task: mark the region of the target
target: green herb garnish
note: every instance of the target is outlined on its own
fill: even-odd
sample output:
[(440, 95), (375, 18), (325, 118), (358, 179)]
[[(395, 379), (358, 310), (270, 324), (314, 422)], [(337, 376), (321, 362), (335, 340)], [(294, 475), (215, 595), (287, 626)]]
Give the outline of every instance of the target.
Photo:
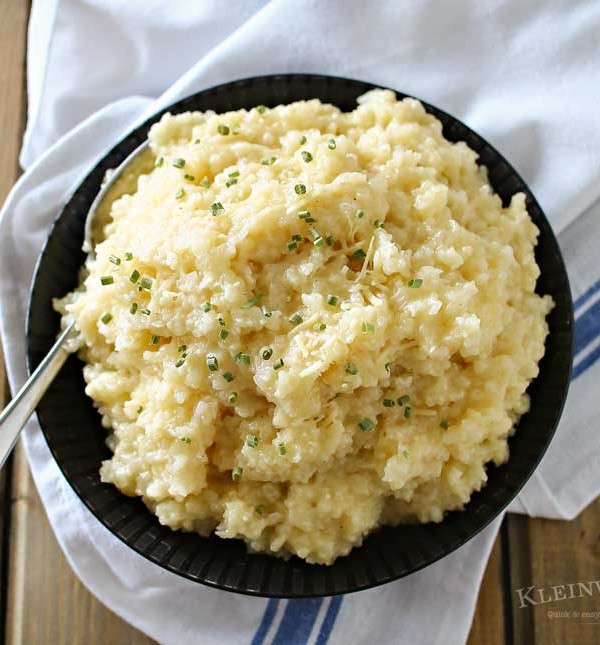
[(206, 364), (209, 370), (214, 372), (218, 370), (219, 365), (217, 357), (213, 354), (208, 354), (206, 357)]
[(232, 472), (232, 480), (237, 481), (241, 480), (243, 472), (243, 468), (239, 467), (236, 467)]
[(110, 285), (114, 283), (114, 279), (113, 276), (102, 276), (100, 279), (102, 285), (105, 286)]
[(273, 365), (273, 369), (276, 371), (280, 369), (284, 366), (284, 362), (283, 358), (281, 358), (274, 364)]
[(218, 133), (222, 135), (228, 135), (230, 131), (229, 127), (227, 125), (219, 124), (217, 128)]
[(235, 361), (246, 365), (250, 365), (251, 360), (249, 354), (243, 352), (239, 352), (234, 358)]
[(223, 206), (220, 202), (218, 202), (211, 204), (210, 209), (212, 216), (217, 216), (221, 213), (225, 211), (225, 210)]
[(133, 270), (129, 278), (132, 283), (137, 283), (138, 279), (139, 279), (141, 274), (140, 273), (138, 270)]
[(294, 190), (298, 195), (302, 195), (306, 193), (306, 186), (303, 184), (297, 184), (294, 186)]
[(418, 288), (422, 286), (423, 280), (419, 278), (413, 278), (415, 279), (410, 279), (407, 284), (409, 288)]
[(246, 445), (249, 447), (254, 448), (258, 446), (258, 438), (257, 436), (252, 434), (248, 434), (247, 436), (246, 434)]
[(350, 362), (345, 365), (345, 370), (348, 374), (355, 375), (358, 373), (358, 369), (356, 365), (354, 363)]
[(186, 164), (186, 163), (185, 159), (181, 158), (177, 158), (173, 160), (172, 165), (177, 168), (179, 169), (183, 168)]
[(364, 432), (368, 432), (372, 431), (375, 426), (375, 423), (369, 418), (363, 418), (358, 424), (362, 431)]
[(272, 156), (268, 157), (266, 157), (261, 160), (261, 164), (267, 166), (272, 165), (275, 163), (276, 159), (276, 157)]
[(302, 151), (301, 154), (301, 156), (304, 162), (308, 163), (312, 161), (313, 159), (313, 157), (311, 153), (307, 151)]
[(226, 372), (223, 374), (223, 378), (228, 382), (229, 382), (233, 381), (235, 377), (234, 376), (231, 372)]
[(262, 351), (261, 355), (264, 360), (268, 360), (272, 357), (273, 353), (273, 349), (271, 347), (267, 347)]
[(108, 324), (113, 318), (112, 314), (107, 312), (108, 313), (103, 314), (103, 315), (100, 320), (104, 324)]
[(121, 260), (118, 256), (114, 255), (110, 255), (109, 259), (109, 263), (110, 262), (115, 265), (118, 266), (121, 264)]
[(289, 320), (289, 322), (296, 326), (302, 323), (303, 322), (303, 318), (297, 313), (296, 312)]

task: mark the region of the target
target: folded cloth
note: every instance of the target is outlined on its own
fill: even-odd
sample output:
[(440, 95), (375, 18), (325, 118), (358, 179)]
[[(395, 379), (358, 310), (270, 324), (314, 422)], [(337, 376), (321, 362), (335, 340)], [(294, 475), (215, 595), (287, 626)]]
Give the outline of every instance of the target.
[[(35, 261), (50, 225), (76, 184), (98, 158), (134, 125), (163, 106), (213, 84), (264, 73), (311, 72), (349, 76), (396, 88), (442, 107), (470, 125), (500, 149), (525, 177), (549, 216), (563, 249), (576, 301), (576, 354), (571, 389), (558, 433), (536, 473), (508, 510), (539, 516), (571, 519), (600, 492), (600, 436), (594, 429), (599, 417), (600, 339), (600, 268), (596, 258), (600, 237), (600, 81), (599, 54), (600, 6), (597, 2), (465, 0), (442, 4), (432, 1), (297, 0), (202, 2), (147, 0), (143, 3), (123, 3), (118, 0), (34, 0), (29, 30), (28, 69), (29, 117), (20, 160), (26, 171), (7, 199), (0, 218), (0, 323), (10, 385), (15, 390), (26, 380), (24, 327), (27, 293)], [(380, 588), (343, 597), (290, 601), (249, 598), (213, 590), (177, 577), (136, 555), (101, 526), (78, 500), (51, 457), (35, 418), (25, 427), (24, 442), (34, 478), (55, 533), (71, 565), (88, 588), (116, 613), (160, 642), (248, 643), (340, 643), (351, 642), (462, 643), (467, 637), (480, 581), (500, 520), (456, 552), (419, 573)]]

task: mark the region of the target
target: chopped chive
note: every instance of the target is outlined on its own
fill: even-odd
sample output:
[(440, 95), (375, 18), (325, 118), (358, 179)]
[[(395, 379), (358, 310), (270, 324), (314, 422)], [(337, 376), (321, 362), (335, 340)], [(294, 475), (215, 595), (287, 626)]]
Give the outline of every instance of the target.
[(324, 331), (326, 328), (326, 324), (324, 323), (315, 323), (313, 326), (313, 330), (316, 331)]
[(310, 211), (308, 210), (303, 210), (298, 212), (298, 217), (301, 219), (306, 219), (310, 217), (311, 215)]
[(328, 140), (328, 148), (332, 150), (335, 149), (336, 149), (336, 142), (333, 138)]
[(301, 195), (306, 193), (306, 186), (303, 184), (296, 184), (294, 187), (296, 194)]
[(112, 314), (107, 312), (100, 319), (102, 323), (107, 324), (113, 319), (113, 318)]
[(186, 163), (185, 159), (181, 158), (177, 158), (173, 160), (172, 165), (177, 168), (179, 169), (183, 168), (186, 164)]
[(241, 480), (243, 472), (243, 468), (239, 467), (236, 467), (232, 472), (232, 480), (237, 481)]
[(148, 315), (147, 316), (151, 314), (151, 310), (147, 308), (146, 308), (142, 310), (141, 309), (141, 314), (146, 315)]
[(182, 188), (180, 188), (175, 194), (175, 199), (180, 200), (178, 199), (182, 199), (185, 195), (186, 193), (184, 189)]
[(228, 177), (232, 178), (236, 178), (239, 177), (240, 173), (237, 170), (230, 173), (228, 173)]
[(407, 282), (409, 288), (419, 288), (422, 286), (423, 280), (419, 278), (413, 278), (415, 279), (411, 279)]
[(276, 157), (272, 156), (270, 157), (266, 157), (261, 160), (261, 164), (264, 165), (272, 165), (275, 163), (276, 159)]
[(314, 223), (318, 222), (318, 219), (311, 216), (311, 217), (306, 218), (304, 221), (307, 223)]
[(365, 214), (364, 209), (363, 211), (362, 209), (357, 211), (356, 216), (358, 219), (362, 219), (363, 218)]
[(327, 297), (327, 304), (333, 306), (337, 305), (339, 300), (339, 298), (337, 296), (330, 294)]
[(408, 395), (403, 395), (397, 399), (398, 405), (403, 406), (409, 403), (410, 401), (410, 396)]
[(109, 260), (111, 263), (117, 266), (118, 266), (121, 264), (121, 260), (118, 256), (114, 255), (110, 255)]
[(258, 438), (257, 436), (252, 434), (248, 434), (247, 436), (246, 434), (246, 445), (249, 447), (254, 448), (258, 446)]
[(147, 277), (143, 277), (145, 278), (142, 278), (140, 284), (143, 289), (149, 290), (152, 288), (153, 280)]
[(201, 140), (198, 138), (194, 140), (194, 144), (200, 144)]
[(210, 180), (205, 176), (200, 182), (200, 186), (204, 188), (209, 188), (211, 184)]
[(138, 280), (139, 279), (141, 274), (140, 273), (138, 270), (133, 270), (131, 274), (130, 275), (130, 281), (135, 284)]
[(218, 322), (220, 326), (224, 327), (225, 326), (225, 322), (222, 316), (219, 316), (218, 318)]
[(308, 163), (312, 161), (313, 159), (313, 157), (311, 153), (307, 151), (302, 151), (301, 154), (301, 156), (304, 162)]
[(259, 515), (261, 516), (264, 515), (265, 511), (265, 506), (263, 505), (259, 505), (255, 507), (255, 512)]
[(353, 258), (357, 260), (361, 260), (365, 258), (366, 257), (366, 253), (361, 249), (363, 248), (357, 248), (352, 255)]
[(219, 124), (217, 128), (218, 133), (222, 135), (228, 135), (230, 131), (229, 127), (227, 125)]
[(187, 345), (184, 344), (184, 345), (179, 346), (177, 350), (179, 353), (184, 352), (187, 350)]
[(262, 305), (261, 308), (261, 310), (264, 316), (266, 317), (270, 317), (272, 316), (272, 312), (270, 308), (266, 305)]
[(372, 431), (375, 426), (375, 423), (369, 418), (363, 418), (358, 424), (362, 431), (364, 432), (368, 432)]
[(375, 330), (375, 325), (371, 323), (363, 322), (362, 325), (362, 331), (365, 332), (374, 332)]
[(100, 279), (102, 285), (105, 286), (110, 285), (114, 283), (114, 279), (113, 276), (102, 276)]
[(213, 371), (217, 371), (219, 365), (217, 357), (213, 354), (208, 354), (206, 357), (206, 364), (209, 370), (215, 372)]
[(163, 156), (159, 156), (156, 160), (155, 165), (155, 167), (159, 167), (163, 166), (164, 162), (164, 158)]
[(222, 328), (219, 333), (219, 336), (220, 340), (225, 340), (229, 334), (229, 333), (226, 329)]
[(273, 369), (276, 371), (280, 369), (284, 366), (284, 362), (283, 358), (281, 358), (274, 364), (273, 365)]
[(395, 405), (395, 400), (391, 399), (383, 399), (383, 405), (386, 407), (394, 407)]
[(160, 336), (156, 335), (152, 335), (150, 340), (150, 344), (155, 345), (159, 344), (160, 338)]
[(334, 242), (333, 234), (332, 236), (331, 234), (326, 237), (326, 244), (329, 246), (333, 246)]
[(232, 392), (227, 396), (228, 403), (233, 404), (237, 401), (237, 394), (236, 392)]
[(386, 372), (391, 373), (391, 363), (387, 362), (389, 363), (385, 363), (385, 368)]
[(191, 439), (188, 437), (181, 437), (180, 440), (182, 443), (187, 444), (191, 444)]
[(139, 406), (136, 411), (136, 412), (138, 415), (142, 413), (144, 409), (144, 407), (143, 406)]
[(202, 308), (204, 312), (208, 312), (211, 310), (212, 306), (210, 301), (207, 301), (202, 307)]
[(226, 187), (230, 187), (233, 185), (237, 184), (238, 182), (237, 178), (230, 178), (232, 179), (228, 179), (225, 183)]
[(295, 241), (301, 242), (304, 239), (302, 235), (296, 234), (294, 235), (292, 235), (292, 240)]
[(345, 370), (348, 374), (355, 375), (358, 373), (358, 369), (356, 365), (354, 363), (350, 362), (345, 365)]
[(278, 448), (279, 454), (283, 456), (287, 454), (287, 448), (285, 443), (283, 442), (282, 442), (278, 444)]
[(246, 365), (250, 365), (251, 360), (249, 354), (243, 352), (239, 352), (234, 358), (235, 362), (242, 363)]
[(261, 355), (264, 360), (268, 360), (272, 357), (273, 353), (273, 349), (271, 347), (267, 347), (262, 351)]
[(195, 176), (190, 174), (184, 174), (184, 179), (191, 182), (195, 181)]
[(132, 315), (136, 313), (138, 309), (138, 303), (134, 302), (133, 302), (130, 307), (129, 311)]
[(297, 325), (301, 324), (303, 322), (303, 318), (297, 313), (296, 312), (289, 320), (289, 322), (296, 326)]
[(315, 246), (321, 246), (324, 244), (324, 240), (320, 234), (314, 227), (310, 227), (308, 231), (312, 239)]
[(291, 251), (297, 249), (298, 244), (294, 241), (287, 243), (287, 249)]
[(441, 421), (439, 425), (443, 430), (447, 430), (449, 426), (448, 420), (444, 419), (442, 420)]
[(234, 124), (231, 129), (231, 133), (234, 135), (235, 135), (239, 134), (241, 130), (241, 126), (238, 124)]
[(221, 213), (225, 211), (225, 210), (221, 203), (219, 202), (214, 202), (210, 207), (210, 209), (212, 216), (217, 216)]
[(384, 223), (378, 219), (376, 219), (373, 223), (375, 228), (384, 228)]
[(263, 114), (266, 110), (267, 109), (266, 106), (262, 105), (258, 105), (256, 108), (257, 111), (261, 114)]
[(305, 144), (307, 140), (306, 136), (302, 135), (299, 142), (301, 146)]
[(409, 454), (407, 450), (405, 448), (402, 453), (405, 459), (408, 459), (409, 458)]
[(412, 414), (412, 410), (410, 406), (405, 406), (404, 411), (404, 417), (406, 418), (410, 418)]
[(259, 304), (260, 301), (262, 297), (262, 294), (258, 293), (253, 297), (241, 306), (243, 307), (241, 308), (247, 309)]
[(129, 252), (127, 252), (126, 251), (125, 256), (126, 261), (131, 261), (133, 258), (133, 253)]
[(229, 382), (233, 381), (235, 377), (234, 376), (231, 372), (226, 372), (223, 374), (223, 378), (228, 382)]

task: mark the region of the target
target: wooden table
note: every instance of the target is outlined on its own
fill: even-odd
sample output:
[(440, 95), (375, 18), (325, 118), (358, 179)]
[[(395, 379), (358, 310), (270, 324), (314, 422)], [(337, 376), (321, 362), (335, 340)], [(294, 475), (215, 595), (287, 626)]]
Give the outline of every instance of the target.
[[(600, 620), (582, 617), (585, 611), (600, 611), (600, 589), (594, 595), (521, 608), (516, 590), (534, 586), (545, 589), (546, 597), (552, 597), (552, 586), (600, 579), (600, 501), (596, 501), (573, 522), (559, 522), (513, 516), (506, 518), (493, 549), (483, 582), (469, 639), (470, 645), (491, 645), (498, 643), (537, 644), (600, 643)], [(22, 450), (18, 448), (0, 475), (0, 587), (1, 627), (5, 642), (16, 645), (59, 644), (91, 645), (118, 644), (140, 645), (153, 642), (106, 609), (83, 586), (72, 572), (55, 539), (32, 481)], [(25, 73), (26, 30), (29, 7), (25, 0), (0, 0), (0, 130), (3, 140), (0, 150), (0, 204), (19, 175), (17, 158), (26, 115)], [(8, 393), (0, 354), (0, 405), (7, 400)], [(552, 617), (549, 612), (570, 612), (569, 617)], [(573, 612), (581, 612), (578, 619)]]

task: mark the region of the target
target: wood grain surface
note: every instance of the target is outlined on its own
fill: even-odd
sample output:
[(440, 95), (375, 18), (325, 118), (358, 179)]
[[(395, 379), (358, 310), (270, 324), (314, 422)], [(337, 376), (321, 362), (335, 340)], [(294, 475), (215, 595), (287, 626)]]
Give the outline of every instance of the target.
[[(472, 627), (468, 640), (469, 645), (521, 644), (539, 645), (600, 643), (600, 589), (580, 597), (561, 600), (553, 599), (552, 587), (561, 587), (600, 579), (600, 501), (596, 501), (571, 523), (510, 516), (505, 522), (493, 549), (482, 584)], [(3, 642), (18, 645), (26, 644), (145, 645), (153, 642), (109, 611), (86, 590), (71, 570), (55, 539), (32, 481), (22, 449), (18, 447), (9, 463), (0, 474), (0, 605)], [(26, 115), (25, 96), (25, 68), (26, 34), (29, 5), (25, 0), (0, 0), (0, 130), (3, 136), (0, 151), (0, 204), (19, 175), (18, 154)], [(522, 606), (517, 590), (532, 587), (537, 595), (542, 588), (548, 602)], [(0, 347), (0, 405), (4, 404), (8, 395)]]

